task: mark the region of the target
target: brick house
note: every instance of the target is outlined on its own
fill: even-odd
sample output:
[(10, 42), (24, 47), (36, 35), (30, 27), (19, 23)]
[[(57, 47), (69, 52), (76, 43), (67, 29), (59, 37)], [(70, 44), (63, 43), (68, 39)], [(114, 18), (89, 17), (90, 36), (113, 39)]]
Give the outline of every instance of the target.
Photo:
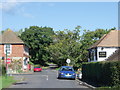
[(30, 58), (29, 53), (29, 49), (24, 43), (16, 34), (17, 33), (15, 33), (11, 30), (9, 29), (5, 31), (4, 32), (0, 37), (0, 53), (1, 57), (0, 55), (0, 60), (4, 60), (5, 62), (6, 58), (6, 52), (7, 54), (7, 58), (8, 58), (12, 61), (16, 60), (20, 60), (21, 64), (22, 62), (22, 67), (20, 68), (24, 71), (27, 71), (28, 70), (28, 66), (29, 56)]
[(92, 62), (101, 61), (114, 60), (112, 59), (117, 60), (119, 60), (120, 58), (119, 54), (120, 52), (120, 30), (112, 30), (107, 34), (106, 34), (99, 40), (95, 43), (88, 49), (89, 53), (89, 55), (88, 62)]

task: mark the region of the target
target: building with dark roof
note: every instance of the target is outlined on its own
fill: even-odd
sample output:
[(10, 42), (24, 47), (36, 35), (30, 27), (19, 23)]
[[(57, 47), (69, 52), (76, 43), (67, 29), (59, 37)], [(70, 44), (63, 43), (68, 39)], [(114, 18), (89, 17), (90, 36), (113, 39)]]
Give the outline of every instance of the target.
[[(90, 62), (102, 61), (109, 60), (107, 59), (113, 55), (113, 54), (117, 52), (117, 51), (120, 47), (120, 30), (112, 30), (107, 34), (105, 34), (102, 38), (92, 45), (89, 49), (89, 56), (88, 60), (89, 62), (92, 61)], [(118, 55), (117, 53), (116, 55)]]

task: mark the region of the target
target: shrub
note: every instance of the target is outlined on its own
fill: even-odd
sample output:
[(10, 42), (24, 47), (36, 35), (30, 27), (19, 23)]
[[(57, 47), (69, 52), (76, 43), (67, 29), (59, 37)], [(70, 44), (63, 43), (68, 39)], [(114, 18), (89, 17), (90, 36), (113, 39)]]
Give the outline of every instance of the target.
[(34, 65), (34, 62), (33, 64), (30, 60), (29, 63), (30, 65)]
[(88, 80), (99, 83), (100, 84), (111, 86), (120, 85), (120, 61), (112, 61), (108, 62), (108, 61), (106, 62), (92, 62), (84, 63), (82, 66), (83, 79)]
[(6, 73), (6, 69), (5, 65), (2, 64), (2, 75), (5, 75)]

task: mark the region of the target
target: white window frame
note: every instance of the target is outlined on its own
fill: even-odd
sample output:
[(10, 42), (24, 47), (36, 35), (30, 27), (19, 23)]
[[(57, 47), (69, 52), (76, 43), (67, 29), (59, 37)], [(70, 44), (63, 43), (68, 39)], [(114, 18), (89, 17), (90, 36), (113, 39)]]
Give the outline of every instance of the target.
[(5, 44), (4, 47), (4, 54), (6, 54), (6, 46), (9, 45), (10, 45), (10, 52), (9, 50), (10, 53), (6, 55), (10, 55), (12, 52), (12, 45), (10, 44)]

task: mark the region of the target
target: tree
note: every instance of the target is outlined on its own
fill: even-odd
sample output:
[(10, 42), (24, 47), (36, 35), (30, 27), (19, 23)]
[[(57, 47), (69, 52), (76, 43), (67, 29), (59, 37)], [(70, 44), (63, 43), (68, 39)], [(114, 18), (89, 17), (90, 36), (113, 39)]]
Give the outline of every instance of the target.
[(29, 48), (31, 57), (31, 59), (30, 59), (33, 63), (38, 64), (45, 65), (48, 60), (49, 53), (45, 50), (45, 47), (47, 47), (51, 44), (49, 43), (52, 43), (52, 35), (54, 35), (53, 29), (49, 27), (44, 27), (32, 26), (28, 27), (30, 28), (25, 28), (25, 30), (21, 35), (20, 37), (25, 43)]
[(66, 29), (65, 31), (57, 31), (53, 37), (53, 43), (48, 47), (46, 47), (46, 50), (49, 51), (50, 55), (50, 57), (49, 57), (51, 61), (57, 64), (58, 64), (58, 66), (66, 65), (66, 60), (68, 57), (71, 61), (71, 65), (75, 66), (77, 65), (76, 62), (80, 61), (80, 47), (81, 45), (79, 41), (80, 40), (80, 36), (79, 34), (80, 30), (78, 29), (76, 29), (72, 31)]
[(44, 65), (48, 62), (52, 62), (57, 64), (59, 66), (66, 65), (66, 59), (68, 59), (68, 57), (71, 61), (71, 63), (69, 63), (75, 67), (80, 67), (82, 63), (83, 62), (87, 62), (88, 60), (88, 50), (92, 44), (93, 44), (98, 40), (105, 34), (106, 34), (112, 30), (116, 29), (114, 28), (106, 30), (102, 29), (97, 29), (94, 31), (87, 30), (83, 30), (83, 34), (84, 35), (80, 36), (80, 32), (81, 26), (79, 26), (75, 27), (75, 29), (71, 31), (71, 30), (66, 29), (63, 31), (58, 31), (54, 32), (52, 28), (48, 27), (44, 27), (32, 26), (28, 28), (25, 28), (25, 31), (21, 34), (21, 38), (30, 49), (31, 61), (34, 63), (38, 63), (42, 65)]

